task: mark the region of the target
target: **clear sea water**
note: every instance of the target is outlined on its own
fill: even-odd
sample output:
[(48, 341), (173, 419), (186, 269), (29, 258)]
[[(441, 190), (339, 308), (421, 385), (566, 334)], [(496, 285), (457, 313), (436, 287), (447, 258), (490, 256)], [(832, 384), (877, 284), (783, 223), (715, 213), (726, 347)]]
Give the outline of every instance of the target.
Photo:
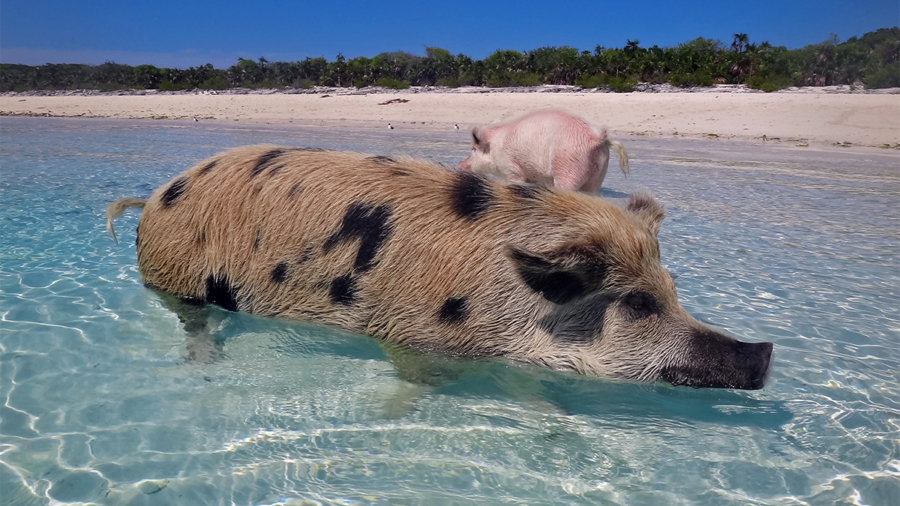
[(376, 340), (310, 324), (216, 311), (214, 332), (225, 340), (225, 358), (208, 366), (185, 361), (187, 336), (178, 320), (140, 280), (134, 246), (135, 210), (118, 220), (119, 246), (104, 233), (105, 205), (121, 196), (144, 196), (195, 162), (229, 147), (259, 142), (417, 156), (454, 164), (468, 153), (466, 133), (314, 128), (272, 129), (187, 123), (4, 118), (0, 122), (0, 491), (3, 504), (430, 504), (772, 504), (900, 504), (900, 158), (896, 151), (823, 151), (736, 142), (623, 139), (632, 157), (632, 175), (624, 180), (613, 161), (602, 196), (616, 201), (635, 188), (648, 188), (667, 206), (668, 216), (660, 235), (664, 264), (676, 274), (681, 303), (695, 316), (746, 341), (772, 340), (776, 348), (767, 388), (754, 392), (695, 389), (591, 379), (503, 361), (469, 361), (424, 357), (451, 371), (437, 387), (405, 382)]

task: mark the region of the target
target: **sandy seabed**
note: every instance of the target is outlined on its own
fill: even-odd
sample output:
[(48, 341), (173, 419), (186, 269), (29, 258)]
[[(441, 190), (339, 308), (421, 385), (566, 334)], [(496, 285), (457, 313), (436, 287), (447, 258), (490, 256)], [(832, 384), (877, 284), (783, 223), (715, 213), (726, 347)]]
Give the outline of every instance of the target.
[(11, 115), (168, 120), (304, 126), (319, 125), (388, 128), (388, 122), (399, 132), (409, 129), (454, 129), (457, 124), (461, 130), (543, 108), (559, 108), (579, 115), (609, 130), (611, 138), (622, 138), (630, 135), (751, 140), (803, 147), (839, 146), (900, 148), (900, 90), (886, 90), (881, 93), (837, 93), (813, 88), (774, 93), (750, 93), (732, 88), (707, 89), (703, 92), (647, 93), (597, 93), (586, 90), (550, 88), (527, 93), (472, 88), (452, 90), (415, 89), (398, 92), (379, 90), (315, 89), (300, 93), (285, 93), (272, 90), (244, 92), (118, 93), (58, 92), (45, 95), (7, 93), (0, 97), (0, 115)]

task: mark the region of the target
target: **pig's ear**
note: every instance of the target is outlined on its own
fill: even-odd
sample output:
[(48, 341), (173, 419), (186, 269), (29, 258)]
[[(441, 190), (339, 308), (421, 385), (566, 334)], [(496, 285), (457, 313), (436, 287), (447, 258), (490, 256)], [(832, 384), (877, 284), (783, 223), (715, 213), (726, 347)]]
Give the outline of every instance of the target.
[(596, 253), (580, 247), (564, 247), (548, 253), (537, 253), (510, 246), (507, 253), (522, 281), (534, 291), (539, 293), (546, 299), (556, 304), (564, 304), (584, 297), (599, 287), (605, 275), (606, 269)]
[(648, 227), (653, 236), (657, 235), (665, 216), (665, 212), (663, 206), (647, 192), (642, 191), (630, 194), (626, 202), (626, 210), (635, 216)]
[(489, 153), (489, 147), (487, 138), (485, 132), (477, 127), (472, 129), (473, 144), (476, 148), (485, 153)]

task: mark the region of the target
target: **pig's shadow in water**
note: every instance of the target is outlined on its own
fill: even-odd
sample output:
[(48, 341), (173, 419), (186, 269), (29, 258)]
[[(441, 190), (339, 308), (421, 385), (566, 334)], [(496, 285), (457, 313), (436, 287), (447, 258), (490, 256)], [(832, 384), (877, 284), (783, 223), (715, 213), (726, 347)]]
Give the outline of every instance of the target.
[[(604, 419), (674, 420), (767, 428), (778, 428), (793, 419), (792, 413), (784, 408), (784, 401), (760, 400), (745, 392), (715, 389), (693, 389), (685, 387), (596, 379), (502, 359), (483, 359), (461, 358), (414, 349), (407, 346), (380, 342), (370, 337), (352, 334), (321, 325), (281, 320), (228, 312), (214, 306), (191, 302), (160, 292), (162, 304), (177, 313), (189, 337), (187, 362), (208, 364), (227, 359), (225, 341), (251, 331), (270, 335), (272, 352), (290, 356), (326, 355), (356, 360), (389, 360), (398, 374), (409, 386), (385, 407), (390, 417), (399, 418), (415, 410), (417, 402), (426, 395), (447, 395), (463, 397), (476, 397), (538, 405), (570, 415), (583, 415)], [(223, 330), (212, 330), (211, 319), (228, 320)]]
[(763, 428), (775, 428), (791, 422), (793, 414), (785, 408), (783, 401), (753, 399), (749, 393), (722, 389), (697, 389), (660, 384), (651, 384), (590, 378), (570, 373), (563, 373), (528, 364), (522, 364), (501, 359), (471, 359), (450, 357), (388, 344), (381, 345), (404, 380), (431, 387), (430, 393), (442, 395), (473, 396), (528, 402), (538, 400), (549, 404), (568, 415), (584, 415), (605, 419), (613, 418), (679, 420), (737, 426), (755, 426)]
[(615, 190), (607, 188), (601, 188), (598, 194), (602, 197), (608, 199), (623, 199), (627, 198), (629, 194)]

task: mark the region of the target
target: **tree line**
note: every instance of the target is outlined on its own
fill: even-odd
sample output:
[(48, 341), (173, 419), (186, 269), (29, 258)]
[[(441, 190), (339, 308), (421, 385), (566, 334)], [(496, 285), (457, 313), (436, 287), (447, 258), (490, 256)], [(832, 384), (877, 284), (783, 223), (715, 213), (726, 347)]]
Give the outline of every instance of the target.
[(793, 50), (765, 42), (751, 43), (747, 34), (735, 34), (729, 47), (717, 40), (700, 38), (671, 47), (642, 47), (637, 40), (630, 40), (621, 48), (596, 47), (592, 52), (568, 47), (544, 47), (529, 51), (498, 50), (481, 61), (437, 47), (426, 47), (425, 57), (403, 52), (382, 53), (372, 58), (361, 56), (349, 60), (339, 53), (333, 62), (320, 57), (290, 62), (270, 62), (263, 57), (256, 60), (240, 58), (237, 63), (226, 69), (217, 69), (210, 64), (184, 69), (156, 67), (152, 65), (132, 66), (110, 62), (99, 65), (71, 64), (50, 64), (35, 66), (0, 63), (0, 91), (96, 89), (106, 91), (126, 89), (173, 90), (247, 88), (310, 88), (314, 86), (361, 87), (376, 85), (397, 89), (427, 85), (508, 87), (547, 84), (578, 85), (588, 88), (608, 87), (614, 91), (632, 91), (638, 82), (665, 83), (683, 87), (719, 84), (745, 84), (753, 88), (772, 91), (791, 86), (821, 86), (862, 83), (867, 88), (900, 87), (900, 27), (881, 29), (841, 42), (834, 36), (824, 42)]

